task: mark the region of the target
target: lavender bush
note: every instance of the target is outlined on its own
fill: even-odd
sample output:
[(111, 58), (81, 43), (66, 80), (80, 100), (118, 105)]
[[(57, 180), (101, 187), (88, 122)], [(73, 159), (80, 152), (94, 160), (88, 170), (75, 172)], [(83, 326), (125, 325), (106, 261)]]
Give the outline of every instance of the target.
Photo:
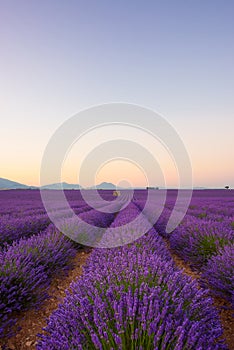
[(1, 218), (0, 223), (0, 246), (6, 243), (9, 244), (21, 238), (26, 238), (38, 232), (42, 231), (49, 225), (50, 221), (47, 215), (35, 215), (20, 217), (12, 218), (7, 215)]
[[(166, 205), (159, 219), (144, 237), (122, 247), (110, 249), (95, 249), (84, 269), (83, 278), (72, 283), (72, 292), (67, 294), (64, 302), (49, 320), (46, 333), (38, 344), (39, 349), (149, 349), (180, 349), (187, 350), (226, 349), (225, 345), (218, 340), (222, 332), (221, 326), (207, 290), (198, 288), (198, 284), (187, 277), (175, 267), (163, 240), (158, 234), (168, 238), (176, 252), (198, 269), (202, 268), (204, 285), (226, 300), (233, 302), (233, 244), (234, 240), (233, 191), (194, 191), (192, 201), (183, 223), (171, 235), (164, 232), (176, 199), (177, 190), (169, 190), (167, 194)], [(75, 247), (67, 238), (61, 235), (51, 226), (46, 228), (50, 221), (44, 210), (39, 191), (1, 191), (0, 202), (0, 290), (1, 294), (0, 311), (0, 336), (9, 336), (19, 311), (39, 305), (46, 296), (48, 286), (54, 274), (67, 269), (70, 265), (70, 259), (75, 253)], [(112, 191), (99, 191), (101, 197), (110, 202), (104, 205), (113, 209), (111, 214), (101, 213), (102, 203), (96, 200), (92, 191), (87, 191), (91, 201), (100, 210), (95, 210), (83, 200), (80, 191), (65, 191), (68, 202), (76, 215), (92, 225), (100, 227), (101, 231), (100, 239), (109, 242), (120, 240), (123, 244), (138, 237), (136, 232), (153, 223), (159, 208), (154, 202), (143, 212), (145, 216), (129, 229), (124, 226), (138, 217), (146, 202), (147, 191), (135, 189), (132, 201), (123, 209), (128, 199), (127, 192), (122, 191), (118, 202), (114, 200)], [(57, 206), (53, 211), (53, 217), (71, 225), (73, 216), (58, 199), (57, 191), (50, 191)], [(105, 235), (102, 228), (120, 228), (118, 235)], [(78, 228), (79, 234), (87, 234), (88, 242), (93, 234), (92, 230), (87, 233), (83, 232), (82, 226)]]
[(49, 319), (46, 329), (46, 335), (42, 335), (37, 349), (117, 349), (186, 349), (226, 349), (225, 345), (216, 340), (222, 333), (217, 313), (212, 304), (212, 300), (206, 296), (207, 292), (198, 288), (197, 283), (181, 273), (173, 264), (161, 238), (157, 235), (155, 231), (151, 231), (147, 236), (128, 246), (112, 249), (95, 249), (92, 254), (86, 267), (82, 278), (71, 285), (72, 293), (68, 292), (64, 301)]
[(200, 268), (205, 265), (212, 256), (218, 254), (219, 249), (234, 242), (234, 237), (232, 229), (221, 222), (208, 221), (190, 217), (189, 219), (185, 220), (185, 222), (178, 226), (170, 237), (170, 242), (171, 246), (184, 260), (189, 262), (193, 267)]
[(229, 246), (225, 246), (222, 250), (220, 250), (219, 254), (211, 258), (208, 262), (203, 271), (202, 277), (203, 283), (207, 286), (217, 295), (225, 299), (232, 304), (234, 310), (234, 246), (233, 244)]
[(22, 239), (11, 246), (6, 247), (0, 254), (0, 291), (1, 295), (0, 314), (0, 337), (10, 335), (11, 331), (10, 327), (15, 323), (15, 313), (33, 306), (37, 306), (47, 295), (46, 290), (53, 275), (62, 270), (67, 269), (70, 259), (75, 255), (76, 251), (73, 246), (73, 243), (59, 233), (51, 226), (46, 233), (29, 238), (28, 240)]

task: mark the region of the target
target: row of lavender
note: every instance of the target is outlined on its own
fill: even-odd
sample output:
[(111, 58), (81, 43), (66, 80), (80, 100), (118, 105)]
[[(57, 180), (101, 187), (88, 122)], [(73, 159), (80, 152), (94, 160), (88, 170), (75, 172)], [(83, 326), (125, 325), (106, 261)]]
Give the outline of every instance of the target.
[(171, 247), (186, 261), (195, 269), (201, 272), (201, 280), (202, 284), (209, 287), (215, 295), (222, 297), (232, 304), (232, 308), (234, 309), (234, 225), (234, 216), (228, 217), (224, 216), (221, 220), (217, 220), (217, 217), (213, 219), (199, 218), (191, 216), (186, 218), (182, 224), (174, 231), (170, 238)]
[[(52, 210), (49, 217), (43, 206), (40, 195), (40, 192), (36, 190), (31, 191), (19, 190), (17, 191), (1, 191), (0, 204), (0, 248), (7, 244), (9, 244), (22, 238), (28, 238), (32, 235), (40, 232), (46, 229), (46, 227), (51, 223), (51, 215), (55, 219), (71, 217), (73, 215), (72, 212), (64, 208), (64, 204), (59, 205), (58, 196), (58, 191), (52, 191), (51, 197), (54, 202), (53, 207), (56, 208)], [(80, 191), (68, 191), (67, 196), (68, 202), (74, 213), (74, 214), (79, 215), (80, 213), (88, 211), (92, 209), (85, 201), (82, 197)], [(108, 193), (105, 195), (107, 200), (113, 199), (112, 193)], [(88, 192), (91, 201), (92, 199), (92, 192)], [(97, 208), (104, 205), (102, 204), (96, 203)]]
[[(38, 214), (22, 215), (19, 217), (12, 217), (8, 215), (3, 215), (0, 219), (0, 247), (3, 247), (7, 244), (11, 244), (16, 241), (22, 238), (28, 238), (36, 233), (39, 233), (47, 228), (47, 227), (51, 222), (50, 216), (55, 220), (57, 220), (69, 218), (73, 215), (79, 215), (88, 211), (92, 209), (90, 206), (85, 204), (85, 202), (81, 202), (78, 207), (72, 208), (72, 212), (66, 209), (59, 209), (53, 212), (48, 217), (48, 214)], [(103, 205), (99, 205), (96, 202), (96, 207), (100, 207)]]
[[(15, 312), (37, 305), (42, 299), (46, 297), (46, 291), (53, 275), (58, 271), (65, 270), (69, 267), (71, 261), (70, 259), (76, 252), (74, 244), (66, 238), (58, 233), (51, 225), (44, 233), (40, 233), (49, 223), (47, 216), (41, 212), (34, 213), (33, 204), (37, 211), (42, 209), (40, 208), (41, 204), (38, 200), (37, 193), (33, 195), (28, 192), (22, 192), (22, 199), (20, 195), (16, 202), (20, 208), (19, 215), (9, 215), (9, 209), (13, 203), (6, 208), (7, 201), (4, 201), (4, 207), (1, 211), (0, 223), (5, 221), (4, 230), (0, 233), (3, 238), (3, 243), (8, 243), (2, 250), (0, 254), (1, 260), (1, 277), (0, 286), (3, 298), (0, 307), (1, 321), (0, 336), (9, 335), (9, 331), (14, 323), (15, 316)], [(130, 204), (127, 208), (121, 211), (121, 215), (117, 216), (118, 220), (115, 220), (115, 213), (109, 214), (103, 214), (98, 211), (93, 210), (88, 206), (79, 198), (75, 198), (76, 192), (71, 192), (72, 196), (69, 199), (74, 211), (84, 220), (92, 225), (103, 227), (113, 227), (120, 226), (130, 221), (137, 216), (139, 212), (134, 205)], [(20, 225), (14, 231), (10, 225), (11, 220), (23, 223), (24, 218), (28, 224), (22, 227), (29, 225), (29, 230), (24, 231)], [(145, 200), (145, 192), (140, 191), (136, 191), (135, 201), (143, 204)], [(164, 214), (158, 222), (158, 227), (161, 233), (166, 216)], [(56, 215), (63, 218), (66, 217), (66, 213), (61, 206)], [(45, 226), (42, 228), (38, 227), (37, 218), (41, 217), (45, 222)], [(106, 192), (102, 195), (108, 200), (112, 199), (112, 192)], [(20, 200), (25, 201), (25, 216), (23, 218), (24, 210)], [(132, 235), (132, 232), (123, 232), (123, 236)], [(32, 196), (32, 202), (26, 200), (27, 195)], [(139, 247), (138, 242), (136, 244), (137, 250)], [(37, 235), (30, 238), (33, 233)], [(115, 250), (110, 250), (110, 254)], [(10, 240), (4, 240), (5, 237)]]
[[(65, 300), (51, 316), (46, 327), (46, 335), (42, 335), (38, 345), (38, 350), (75, 349), (125, 350), (130, 349), (166, 349), (187, 350), (198, 349), (203, 350), (226, 349), (226, 345), (217, 339), (222, 335), (222, 331), (217, 312), (212, 305), (212, 300), (204, 289), (198, 289), (197, 283), (176, 268), (162, 239), (153, 227), (147, 234), (133, 243), (116, 248), (102, 249), (94, 249), (84, 269), (83, 277), (71, 284), (72, 292), (67, 292)], [(139, 215), (139, 210), (133, 203), (118, 214), (111, 226), (125, 228), (124, 224)], [(132, 236), (132, 232), (126, 229), (125, 236)], [(147, 226), (143, 222), (141, 226)], [(147, 221), (146, 217), (141, 219)]]
[[(27, 215), (24, 217), (15, 217), (6, 219), (5, 213), (0, 219), (1, 235), (2, 248), (0, 251), (0, 291), (1, 295), (0, 312), (0, 338), (8, 337), (12, 335), (17, 318), (20, 314), (20, 311), (39, 305), (41, 301), (48, 297), (47, 292), (49, 286), (52, 278), (59, 272), (65, 271), (72, 266), (72, 259), (80, 246), (69, 239), (65, 236), (60, 234), (53, 224), (49, 225), (50, 221), (47, 215)], [(82, 219), (94, 225), (108, 227), (114, 219), (114, 215), (102, 214), (98, 211), (78, 201), (74, 210)], [(66, 212), (59, 210), (56, 214), (63, 219), (66, 217)]]
[[(234, 309), (234, 195), (233, 191), (229, 191), (227, 200), (220, 195), (220, 191), (213, 192), (213, 197), (209, 198), (194, 198), (182, 223), (170, 234), (166, 234), (166, 225), (173, 209), (169, 204), (162, 214), (155, 226), (160, 234), (164, 237), (168, 238), (172, 249), (195, 269), (201, 273), (201, 284), (209, 288), (214, 294), (223, 298), (229, 301)], [(155, 210), (154, 206), (152, 202), (152, 210), (146, 213), (152, 220)], [(138, 206), (142, 208), (141, 202), (138, 200)]]
[(76, 251), (73, 242), (60, 234), (51, 226), (43, 233), (35, 235), (27, 239), (22, 239), (18, 242), (14, 243), (10, 246), (6, 246), (4, 250), (0, 252), (0, 292), (1, 296), (0, 311), (0, 338), (13, 335), (13, 329), (20, 312), (31, 307), (35, 307), (48, 296), (47, 291), (52, 278), (57, 273), (65, 270), (70, 266), (71, 258), (75, 256)]
[[(9, 190), (7, 191), (0, 191), (0, 218), (5, 215), (8, 215), (12, 217), (19, 217), (40, 214), (46, 214), (45, 208), (41, 199), (41, 195), (39, 190)], [(80, 191), (69, 190), (64, 192), (69, 205), (73, 208), (79, 207), (86, 204)], [(59, 191), (47, 190), (46, 192), (48, 193), (51, 200), (58, 204), (60, 199)], [(112, 201), (114, 198), (111, 191), (105, 191), (99, 190), (99, 195), (105, 200)], [(86, 190), (86, 192), (91, 200), (94, 195), (93, 191)], [(58, 209), (63, 209), (65, 203), (63, 203), (60, 208), (57, 204)]]

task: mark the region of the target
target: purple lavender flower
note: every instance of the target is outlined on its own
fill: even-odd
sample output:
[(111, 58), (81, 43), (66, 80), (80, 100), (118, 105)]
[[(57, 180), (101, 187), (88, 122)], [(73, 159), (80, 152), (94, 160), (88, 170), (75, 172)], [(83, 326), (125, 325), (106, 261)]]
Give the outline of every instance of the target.
[(0, 311), (0, 337), (6, 336), (11, 334), (11, 326), (14, 325), (16, 316), (12, 317), (12, 314), (38, 305), (43, 299), (47, 297), (46, 291), (52, 277), (56, 272), (68, 269), (69, 262), (76, 252), (71, 241), (57, 232), (51, 225), (47, 232), (37, 236), (33, 236), (27, 240), (22, 238), (19, 242), (12, 243), (12, 246), (7, 246), (4, 251), (0, 251), (0, 292), (1, 296)]
[(203, 283), (207, 286), (217, 295), (225, 299), (232, 304), (234, 310), (234, 245), (229, 246), (225, 246), (222, 250), (220, 250), (219, 254), (211, 258), (208, 262), (203, 271), (202, 277)]
[(222, 333), (217, 312), (212, 305), (212, 299), (207, 296), (207, 291), (198, 288), (197, 284), (175, 267), (167, 251), (164, 243), (154, 230), (132, 244), (112, 249), (94, 249), (84, 269), (83, 278), (71, 284), (72, 293), (68, 292), (63, 304), (51, 315), (46, 328), (46, 335), (42, 335), (37, 350), (48, 349), (71, 349), (75, 348), (90, 349), (165, 349), (169, 347), (179, 349), (226, 349), (225, 345), (216, 340)]

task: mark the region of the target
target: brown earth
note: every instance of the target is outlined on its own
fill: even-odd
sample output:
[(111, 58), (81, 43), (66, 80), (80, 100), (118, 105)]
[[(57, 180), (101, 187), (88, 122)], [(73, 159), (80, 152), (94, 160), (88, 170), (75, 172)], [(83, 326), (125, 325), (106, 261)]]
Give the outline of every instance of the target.
[[(229, 350), (234, 350), (234, 319), (233, 315), (234, 311), (232, 309), (231, 311), (231, 306), (228, 302), (221, 298), (212, 295), (213, 301), (214, 299), (214, 304), (217, 309), (219, 313), (220, 319), (223, 329), (223, 340), (224, 338)], [(188, 275), (194, 279), (199, 279), (201, 276), (201, 274), (192, 270), (189, 265), (172, 250), (169, 243), (165, 238), (164, 240), (171, 255), (176, 265), (181, 269), (182, 269), (185, 274)]]
[[(17, 325), (21, 327), (21, 330), (13, 337), (6, 341), (5, 346), (10, 350), (35, 350), (38, 339), (37, 334), (43, 332), (42, 330), (46, 325), (46, 321), (54, 310), (56, 310), (58, 306), (62, 301), (65, 295), (65, 290), (69, 289), (70, 283), (82, 275), (82, 267), (85, 263), (90, 253), (90, 249), (83, 249), (78, 251), (74, 259), (73, 260), (74, 268), (68, 272), (67, 277), (56, 277), (52, 282), (49, 291), (50, 298), (43, 302), (39, 310), (29, 310), (21, 314)], [(234, 325), (233, 310), (224, 309), (223, 307), (231, 307), (225, 300), (213, 296), (215, 307), (218, 309), (224, 332), (224, 338), (228, 346), (229, 350), (234, 350)], [(189, 265), (174, 252), (170, 247), (169, 242), (165, 240), (167, 246), (176, 265), (186, 274), (190, 276), (194, 279), (200, 279), (200, 274), (192, 270)], [(0, 344), (0, 350), (2, 349)]]
[(71, 269), (65, 277), (61, 276), (54, 278), (49, 289), (48, 293), (50, 298), (45, 300), (42, 304), (39, 310), (31, 309), (21, 314), (16, 326), (21, 326), (21, 330), (13, 337), (8, 340), (4, 344), (8, 350), (32, 350), (36, 349), (36, 345), (38, 340), (37, 333), (43, 333), (42, 328), (46, 326), (46, 319), (48, 319), (52, 312), (58, 308), (58, 306), (62, 301), (65, 296), (65, 290), (69, 288), (71, 282), (75, 280), (82, 275), (82, 267), (85, 263), (91, 251), (90, 249), (85, 248), (78, 251), (75, 257), (72, 261), (73, 265), (73, 269)]

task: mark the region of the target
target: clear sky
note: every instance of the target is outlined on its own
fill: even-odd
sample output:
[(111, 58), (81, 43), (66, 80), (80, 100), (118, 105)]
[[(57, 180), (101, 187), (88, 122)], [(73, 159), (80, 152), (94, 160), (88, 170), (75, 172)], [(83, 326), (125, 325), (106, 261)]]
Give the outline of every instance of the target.
[[(1, 160), (1, 177), (33, 185), (39, 185), (40, 164), (44, 149), (50, 137), (59, 125), (76, 113), (85, 108), (98, 104), (121, 101), (137, 104), (151, 108), (166, 118), (175, 128), (183, 140), (190, 155), (193, 168), (195, 186), (222, 187), (226, 185), (234, 186), (234, 1), (200, 0), (142, 1), (134, 0), (122, 1), (99, 0), (93, 1), (30, 0), (26, 1), (0, 0), (0, 105), (1, 125), (0, 138)], [(142, 185), (143, 178), (134, 167), (129, 165), (125, 168), (123, 161), (120, 167), (123, 171), (120, 177), (126, 178), (126, 173), (134, 185)], [(110, 164), (103, 167), (97, 177), (98, 181), (118, 181), (115, 170), (116, 162), (111, 171)], [(63, 180), (74, 183), (75, 175), (67, 170), (64, 174)], [(174, 177), (170, 175), (170, 186), (175, 185)]]

